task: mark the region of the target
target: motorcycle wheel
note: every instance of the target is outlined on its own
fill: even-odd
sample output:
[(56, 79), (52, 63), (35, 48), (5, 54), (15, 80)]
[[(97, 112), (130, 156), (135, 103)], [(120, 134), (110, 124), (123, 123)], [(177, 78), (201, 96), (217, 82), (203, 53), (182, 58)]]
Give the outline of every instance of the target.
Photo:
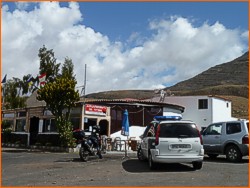
[(84, 149), (82, 146), (79, 151), (79, 155), (81, 160), (85, 162), (87, 162), (89, 157), (88, 151), (84, 150)]

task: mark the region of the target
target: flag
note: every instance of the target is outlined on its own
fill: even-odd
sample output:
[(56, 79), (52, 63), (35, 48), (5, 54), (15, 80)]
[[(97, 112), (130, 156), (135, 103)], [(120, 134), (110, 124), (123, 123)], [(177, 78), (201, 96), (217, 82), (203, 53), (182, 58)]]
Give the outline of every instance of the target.
[(29, 88), (33, 86), (35, 80), (33, 76), (30, 76), (28, 80), (27, 79), (28, 86)]
[(27, 83), (28, 83), (34, 79), (32, 75), (28, 78)]
[(43, 73), (45, 74), (41, 74), (39, 77), (38, 75), (40, 86), (44, 86), (46, 82), (46, 73)]
[(1, 83), (6, 83), (7, 79), (7, 74), (6, 74), (3, 79)]

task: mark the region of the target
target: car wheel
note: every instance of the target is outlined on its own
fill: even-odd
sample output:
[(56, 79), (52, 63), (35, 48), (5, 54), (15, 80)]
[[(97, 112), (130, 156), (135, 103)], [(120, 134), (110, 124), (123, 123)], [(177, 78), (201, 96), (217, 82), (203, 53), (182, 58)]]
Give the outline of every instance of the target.
[(145, 161), (145, 158), (142, 152), (142, 151), (141, 147), (138, 147), (137, 153), (137, 157), (139, 160), (140, 161)]
[(196, 170), (198, 170), (202, 168), (203, 163), (201, 162), (193, 162), (193, 168)]
[(152, 157), (151, 152), (149, 152), (149, 156), (148, 160), (149, 164), (149, 168), (152, 170), (156, 169), (156, 165), (157, 166), (155, 162), (153, 161)]
[(214, 159), (216, 159), (218, 156), (218, 154), (208, 154), (209, 158)]
[(233, 162), (238, 162), (242, 159), (242, 155), (240, 151), (237, 147), (238, 146), (230, 145), (232, 146), (228, 146), (226, 149), (226, 153), (225, 151), (226, 155), (226, 157), (228, 161)]

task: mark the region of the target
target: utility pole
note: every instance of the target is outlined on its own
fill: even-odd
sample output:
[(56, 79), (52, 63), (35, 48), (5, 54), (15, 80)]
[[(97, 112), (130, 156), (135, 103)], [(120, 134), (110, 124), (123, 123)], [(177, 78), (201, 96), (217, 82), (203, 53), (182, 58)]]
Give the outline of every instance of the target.
[(87, 74), (86, 76), (87, 70), (87, 64), (85, 64), (85, 70), (84, 83), (84, 94), (83, 95), (85, 99), (86, 89), (86, 80)]
[(80, 97), (83, 97), (85, 100), (86, 88), (86, 74), (87, 70), (86, 72), (87, 66), (85, 63), (85, 67), (84, 80), (84, 85), (76, 87), (78, 88), (82, 88), (80, 93)]

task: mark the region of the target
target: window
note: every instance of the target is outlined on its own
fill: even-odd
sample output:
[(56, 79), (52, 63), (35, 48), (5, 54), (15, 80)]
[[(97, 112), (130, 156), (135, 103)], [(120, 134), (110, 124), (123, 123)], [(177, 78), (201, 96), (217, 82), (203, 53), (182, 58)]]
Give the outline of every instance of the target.
[(43, 132), (57, 132), (55, 121), (55, 119), (45, 119), (43, 122)]
[(199, 137), (199, 132), (197, 130), (195, 125), (191, 123), (164, 123), (159, 125), (160, 127), (160, 137), (171, 138), (184, 137), (191, 138), (195, 137)]
[(79, 129), (80, 125), (80, 118), (71, 118), (71, 122), (73, 127), (73, 130), (78, 129)]
[(14, 123), (14, 120), (2, 120), (2, 128), (1, 126), (2, 130), (9, 129), (13, 130), (14, 126), (13, 127)]
[(222, 124), (214, 124), (210, 126), (205, 130), (205, 134), (208, 135), (221, 135)]
[(112, 114), (111, 117), (112, 120), (116, 120), (116, 110), (112, 110), (111, 113)]
[(233, 134), (241, 132), (241, 124), (239, 123), (227, 123), (226, 126), (226, 133), (229, 134)]
[(122, 111), (117, 111), (117, 118), (116, 116), (117, 120), (122, 120)]
[(17, 117), (26, 117), (26, 111), (21, 111), (23, 112), (18, 112), (17, 115)]
[(150, 123), (146, 128), (143, 134), (143, 138), (146, 137), (153, 137), (155, 134), (155, 123)]
[(198, 102), (198, 109), (208, 109), (208, 99), (199, 99)]
[(3, 117), (6, 118), (14, 118), (15, 116), (15, 114), (13, 113), (7, 113), (5, 114), (4, 112)]
[(18, 132), (24, 132), (26, 127), (26, 119), (17, 119), (16, 122), (16, 127), (15, 131)]

